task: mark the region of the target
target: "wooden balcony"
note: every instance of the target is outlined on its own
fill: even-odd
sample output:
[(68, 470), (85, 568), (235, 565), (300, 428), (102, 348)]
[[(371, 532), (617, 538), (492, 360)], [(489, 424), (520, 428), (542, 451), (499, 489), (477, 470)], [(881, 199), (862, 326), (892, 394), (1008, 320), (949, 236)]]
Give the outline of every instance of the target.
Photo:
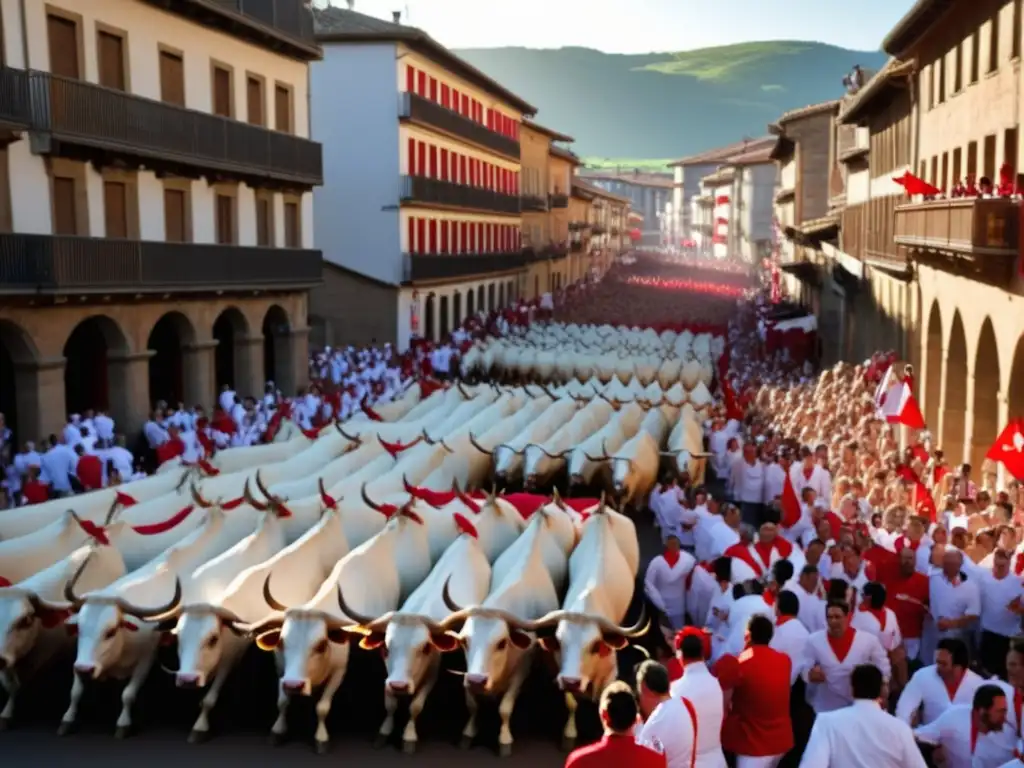
[(312, 11), (303, 0), (145, 0), (151, 4), (185, 16), (198, 22), (248, 41), (303, 60), (321, 59), (321, 49), (315, 40)]
[(551, 209), (564, 209), (568, 207), (569, 198), (568, 195), (561, 193), (552, 193), (549, 197), (549, 204)]
[(485, 149), (512, 159), (519, 160), (521, 151), (519, 142), (491, 130), (484, 126), (430, 100), (409, 92), (403, 92), (400, 97), (400, 118), (415, 122), (445, 133), (455, 138), (472, 143)]
[(27, 129), (31, 123), (31, 107), (28, 72), (26, 70), (3, 67), (0, 71), (0, 130), (19, 131)]
[(29, 87), (33, 152), (89, 160), (99, 165), (120, 164), (194, 176), (218, 174), (262, 185), (270, 183), (303, 187), (323, 184), (321, 144), (296, 136), (122, 92), (83, 81), (55, 76), (45, 72), (29, 71)]
[(545, 196), (537, 195), (523, 194), (521, 197), (521, 210), (524, 212), (546, 212), (548, 209), (548, 198)]
[(527, 253), (518, 251), (511, 253), (488, 253), (437, 255), (404, 254), (404, 282), (418, 282), (460, 279), (478, 275), (512, 271), (524, 268), (529, 260)]
[(0, 234), (0, 295), (64, 295), (166, 293), (206, 293), (228, 290), (291, 290), (311, 288), (321, 282), (322, 256), (319, 250), (248, 247), (229, 245), (156, 242), (98, 238), (20, 234)]
[(931, 201), (901, 206), (895, 208), (894, 241), (915, 251), (943, 252), (974, 257), (1015, 257), (1018, 252), (1018, 222), (1020, 205), (1012, 200), (997, 198), (964, 198)]
[(418, 176), (403, 176), (402, 181), (401, 202), (418, 203), (509, 214), (520, 214), (520, 197), (507, 195), (491, 190)]

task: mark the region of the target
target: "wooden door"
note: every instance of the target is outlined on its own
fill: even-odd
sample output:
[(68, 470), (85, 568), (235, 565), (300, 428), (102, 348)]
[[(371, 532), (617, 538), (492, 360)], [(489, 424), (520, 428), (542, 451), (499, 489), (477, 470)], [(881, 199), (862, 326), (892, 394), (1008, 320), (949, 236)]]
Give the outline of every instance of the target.
[(233, 117), (231, 93), (231, 73), (227, 70), (223, 68), (215, 66), (213, 70), (213, 113), (225, 117)]
[(164, 189), (165, 239), (169, 242), (187, 242), (187, 197), (185, 191), (178, 189)]
[(100, 30), (97, 37), (97, 51), (99, 70), (99, 81), (101, 85), (118, 90), (125, 91), (126, 87), (124, 48), (124, 41), (120, 36)]
[(185, 92), (183, 58), (179, 55), (168, 51), (160, 50), (159, 57), (161, 98), (163, 102), (183, 107), (185, 106)]
[(280, 85), (275, 86), (275, 123), (277, 131), (292, 133), (292, 115), (291, 92), (288, 88)]
[(272, 229), (271, 225), (272, 221), (272, 214), (271, 201), (265, 197), (256, 197), (256, 215), (257, 245), (264, 247), (273, 247)]
[(247, 79), (247, 100), (248, 122), (254, 125), (265, 126), (263, 85), (262, 81), (258, 78), (250, 76)]
[(128, 219), (127, 188), (123, 182), (107, 181), (104, 184), (104, 201), (105, 229), (106, 237), (124, 239), (128, 237)]
[(54, 177), (52, 181), (53, 189), (53, 230), (55, 235), (78, 235), (77, 216), (76, 185), (73, 178), (63, 177)]
[(286, 202), (284, 206), (285, 246), (291, 248), (297, 248), (301, 247), (301, 234), (299, 208), (298, 204), (294, 202)]
[(47, 31), (51, 73), (58, 76), (80, 80), (79, 49), (77, 24), (73, 21), (60, 16), (47, 15)]
[(217, 242), (221, 244), (234, 244), (235, 240), (234, 210), (235, 200), (232, 196), (222, 194), (217, 196), (216, 203), (216, 218)]

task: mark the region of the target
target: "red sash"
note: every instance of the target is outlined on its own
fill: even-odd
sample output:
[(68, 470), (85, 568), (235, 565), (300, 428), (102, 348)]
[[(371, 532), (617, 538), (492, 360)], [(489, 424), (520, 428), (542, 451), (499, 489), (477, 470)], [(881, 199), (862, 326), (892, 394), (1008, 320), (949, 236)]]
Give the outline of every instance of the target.
[(690, 768), (695, 768), (698, 748), (698, 723), (696, 711), (691, 701), (683, 696), (681, 699), (690, 717), (693, 730), (693, 745), (691, 755)]

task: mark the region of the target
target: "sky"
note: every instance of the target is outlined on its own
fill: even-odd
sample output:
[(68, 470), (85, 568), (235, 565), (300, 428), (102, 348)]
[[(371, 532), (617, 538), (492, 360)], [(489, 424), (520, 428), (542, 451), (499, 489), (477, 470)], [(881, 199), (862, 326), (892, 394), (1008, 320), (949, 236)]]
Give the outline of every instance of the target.
[[(393, 11), (402, 11), (404, 22), (424, 29), (444, 45), (453, 48), (516, 46), (547, 48), (582, 46), (613, 53), (639, 53), (686, 50), (757, 40), (814, 40), (856, 50), (878, 50), (885, 35), (913, 4), (911, 0), (673, 0), (354, 0), (355, 11), (390, 20)], [(315, 0), (316, 4), (346, 8), (346, 0)]]

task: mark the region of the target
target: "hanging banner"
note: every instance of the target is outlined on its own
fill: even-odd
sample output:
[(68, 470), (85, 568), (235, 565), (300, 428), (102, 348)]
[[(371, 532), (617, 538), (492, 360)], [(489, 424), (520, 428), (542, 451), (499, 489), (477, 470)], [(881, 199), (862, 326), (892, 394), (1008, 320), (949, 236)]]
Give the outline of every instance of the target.
[(412, 334), (418, 334), (419, 329), (420, 303), (419, 292), (415, 289), (412, 294), (412, 301), (410, 305), (410, 326)]

